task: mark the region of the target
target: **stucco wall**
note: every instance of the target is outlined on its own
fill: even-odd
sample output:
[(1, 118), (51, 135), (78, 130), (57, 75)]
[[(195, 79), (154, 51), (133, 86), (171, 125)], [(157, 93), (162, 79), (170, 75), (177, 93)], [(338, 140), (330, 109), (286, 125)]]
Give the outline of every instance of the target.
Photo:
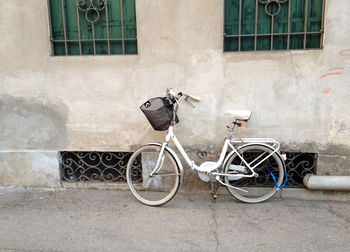
[[(50, 48), (47, 0), (26, 1), (20, 0), (0, 1), (0, 151), (39, 150), (54, 151), (65, 150), (102, 150), (125, 151), (134, 150), (138, 145), (152, 141), (161, 141), (165, 133), (154, 132), (138, 106), (149, 98), (163, 95), (166, 88), (171, 88), (200, 96), (203, 100), (193, 109), (189, 104), (183, 104), (179, 111), (180, 123), (177, 128), (177, 136), (188, 149), (194, 153), (200, 150), (217, 150), (222, 142), (230, 119), (224, 116), (225, 111), (231, 109), (249, 109), (253, 111), (253, 116), (247, 125), (237, 133), (242, 136), (272, 137), (281, 141), (283, 150), (291, 149), (321, 153), (318, 173), (349, 173), (350, 137), (349, 88), (350, 66), (350, 1), (326, 0), (325, 42), (323, 50), (223, 53), (223, 0), (136, 0), (138, 48), (138, 55), (52, 57)], [(333, 167), (327, 156), (344, 162)]]

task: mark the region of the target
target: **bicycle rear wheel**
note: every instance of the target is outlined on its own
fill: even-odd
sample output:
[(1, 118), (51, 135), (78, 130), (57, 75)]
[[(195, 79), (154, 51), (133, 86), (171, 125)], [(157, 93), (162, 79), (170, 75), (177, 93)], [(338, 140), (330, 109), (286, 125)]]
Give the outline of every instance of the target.
[[(252, 173), (250, 171), (238, 155), (235, 153), (230, 157), (224, 168), (224, 172), (227, 173), (234, 174), (234, 176), (224, 176), (225, 183), (240, 189), (232, 188), (227, 186), (228, 191), (236, 198), (242, 202), (251, 203), (259, 203), (269, 199), (277, 192), (276, 182), (278, 187), (283, 183), (284, 173), (284, 162), (277, 153), (273, 153), (273, 149), (266, 146), (257, 144), (244, 147), (238, 150), (240, 154), (251, 167), (257, 166), (253, 169), (258, 175), (258, 177), (242, 177), (243, 174), (248, 175)], [(239, 190), (239, 189), (247, 190), (246, 192)], [(273, 178), (274, 175), (275, 181)]]
[(152, 176), (150, 174), (155, 167), (158, 159), (161, 148), (161, 146), (153, 145), (146, 145), (137, 150), (130, 158), (128, 163), (126, 172), (127, 180), (130, 190), (135, 198), (142, 203), (151, 206), (159, 206), (164, 204), (171, 200), (175, 195), (180, 185), (180, 178), (181, 174), (177, 164), (170, 152), (165, 149), (162, 159), (160, 170)]

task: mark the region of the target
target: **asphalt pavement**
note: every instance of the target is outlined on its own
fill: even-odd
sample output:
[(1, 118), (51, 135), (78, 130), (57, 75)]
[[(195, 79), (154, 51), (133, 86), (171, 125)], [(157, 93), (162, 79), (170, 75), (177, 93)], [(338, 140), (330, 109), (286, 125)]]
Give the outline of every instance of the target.
[(286, 200), (276, 199), (254, 205), (240, 203), (228, 195), (222, 195), (214, 202), (208, 194), (177, 194), (172, 201), (161, 207), (148, 207), (137, 202), (128, 191), (107, 190), (63, 189), (64, 190), (2, 187), (0, 191), (0, 251), (350, 251), (350, 202)]

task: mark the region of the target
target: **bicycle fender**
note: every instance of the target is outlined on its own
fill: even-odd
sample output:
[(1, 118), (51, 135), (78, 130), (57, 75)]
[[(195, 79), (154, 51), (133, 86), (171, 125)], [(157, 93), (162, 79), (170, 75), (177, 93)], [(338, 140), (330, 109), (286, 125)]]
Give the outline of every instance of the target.
[[(183, 174), (184, 174), (182, 165), (178, 157), (173, 149), (168, 146), (165, 147), (165, 148), (170, 154), (174, 159), (176, 163), (180, 173), (180, 186), (183, 182)], [(146, 145), (153, 145), (161, 147), (162, 145), (162, 143), (149, 143)]]
[[(272, 150), (272, 151), (276, 150), (270, 146), (270, 145), (262, 143), (248, 143), (243, 145), (242, 145), (237, 148), (237, 150), (241, 149), (241, 148), (253, 145), (260, 145), (268, 148)], [(236, 152), (232, 151), (228, 153), (223, 163), (223, 167), (225, 167), (227, 162), (228, 162), (229, 158)], [(281, 160), (283, 165), (284, 171), (286, 171), (285, 163), (279, 151), (276, 152), (276, 153)]]

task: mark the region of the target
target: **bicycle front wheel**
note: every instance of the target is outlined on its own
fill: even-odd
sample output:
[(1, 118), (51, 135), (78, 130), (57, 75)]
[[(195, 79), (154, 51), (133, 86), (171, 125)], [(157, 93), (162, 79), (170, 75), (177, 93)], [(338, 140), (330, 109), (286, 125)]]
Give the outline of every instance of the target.
[(171, 200), (175, 195), (180, 185), (180, 179), (181, 173), (175, 160), (171, 153), (165, 149), (162, 157), (161, 158), (160, 169), (151, 176), (150, 174), (154, 169), (157, 163), (161, 148), (161, 146), (153, 145), (146, 145), (137, 150), (130, 158), (127, 167), (126, 175), (128, 184), (131, 192), (136, 199), (142, 203), (151, 206), (159, 206), (164, 204)]
[(259, 203), (269, 199), (276, 193), (277, 189), (276, 184), (279, 188), (283, 182), (284, 174), (284, 162), (276, 152), (271, 148), (259, 144), (242, 147), (238, 151), (243, 158), (252, 168), (255, 166), (254, 171), (259, 175), (256, 177), (244, 177), (242, 176), (251, 174), (250, 170), (246, 166), (241, 158), (235, 153), (230, 157), (224, 168), (224, 172), (227, 173), (233, 174), (233, 176), (224, 176), (225, 183), (226, 183), (237, 188), (227, 187), (228, 190), (234, 197), (243, 202), (250, 203)]

